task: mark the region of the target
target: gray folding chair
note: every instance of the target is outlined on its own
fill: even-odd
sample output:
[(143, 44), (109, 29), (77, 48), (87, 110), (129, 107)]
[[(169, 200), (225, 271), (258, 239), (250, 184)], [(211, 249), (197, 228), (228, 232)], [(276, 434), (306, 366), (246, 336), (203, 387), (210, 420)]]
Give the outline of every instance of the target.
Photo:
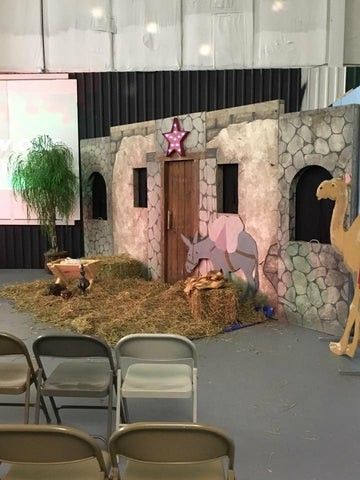
[[(116, 374), (112, 354), (108, 345), (99, 339), (85, 335), (45, 335), (36, 339), (33, 345), (34, 354), (39, 366), (38, 377), (38, 395), (36, 405), (36, 424), (39, 419), (39, 407), (40, 399), (44, 396), (48, 396), (55, 414), (57, 423), (61, 424), (59, 410), (65, 408), (78, 408), (101, 409), (107, 408), (108, 414), (107, 434), (109, 439), (112, 429), (112, 418), (113, 388), (116, 384)], [(58, 408), (53, 397), (72, 397), (101, 398), (108, 397), (108, 407), (90, 405), (63, 405)], [(48, 357), (66, 359), (57, 365), (49, 375), (49, 368), (45, 369), (43, 359)]]
[(234, 471), (234, 445), (231, 439), (222, 431), (214, 427), (196, 424), (176, 423), (135, 423), (122, 427), (111, 436), (109, 443), (109, 450), (114, 473), (113, 479), (119, 478), (118, 456), (127, 459), (125, 470), (121, 476), (121, 480), (168, 480), (172, 479), (191, 480), (235, 480)]
[(106, 452), (102, 452), (94, 440), (88, 435), (78, 430), (69, 427), (50, 425), (0, 425), (0, 462), (12, 465), (3, 480), (67, 480), (71, 479), (78, 480), (104, 480), (109, 478), (108, 474), (111, 468), (109, 456)]
[[(0, 332), (0, 357), (14, 357), (22, 357), (23, 362), (14, 361), (14, 358), (10, 362), (8, 358), (4, 361), (0, 361), (0, 395), (17, 395), (25, 393), (25, 399), (24, 403), (0, 403), (0, 406), (25, 406), (25, 415), (24, 422), (29, 424), (30, 396), (30, 389), (32, 384), (37, 384), (37, 377), (27, 348), (23, 341), (16, 337), (8, 333)], [(46, 417), (47, 422), (50, 422), (50, 418), (43, 400), (41, 406)]]
[[(118, 371), (117, 376), (117, 391), (116, 424), (118, 428), (122, 417), (128, 421), (129, 417), (127, 408), (126, 399), (131, 398), (192, 398), (192, 410), (193, 422), (197, 421), (197, 355), (195, 346), (190, 340), (183, 336), (167, 334), (133, 334), (123, 338), (117, 343), (115, 350)], [(123, 405), (124, 413), (120, 410)]]

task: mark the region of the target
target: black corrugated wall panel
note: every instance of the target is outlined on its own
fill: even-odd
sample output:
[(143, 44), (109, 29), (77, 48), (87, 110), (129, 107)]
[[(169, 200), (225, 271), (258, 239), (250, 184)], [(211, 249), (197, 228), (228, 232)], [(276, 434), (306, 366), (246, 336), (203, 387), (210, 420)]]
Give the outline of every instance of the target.
[(246, 70), (177, 71), (143, 72), (111, 72), (71, 74), (71, 78), (76, 78), (78, 83), (79, 125), (79, 139), (109, 135), (110, 126), (139, 122), (199, 111), (209, 111), (282, 98), (285, 102), (285, 112), (300, 111), (301, 99), (301, 69), (250, 69)]
[[(40, 227), (35, 225), (0, 225), (0, 268), (42, 268), (44, 265), (44, 259), (43, 254), (49, 247), (45, 236), (41, 231)], [(66, 250), (71, 257), (77, 258), (83, 255), (82, 246), (82, 232), (78, 221), (74, 226), (58, 226), (57, 231), (60, 250)]]

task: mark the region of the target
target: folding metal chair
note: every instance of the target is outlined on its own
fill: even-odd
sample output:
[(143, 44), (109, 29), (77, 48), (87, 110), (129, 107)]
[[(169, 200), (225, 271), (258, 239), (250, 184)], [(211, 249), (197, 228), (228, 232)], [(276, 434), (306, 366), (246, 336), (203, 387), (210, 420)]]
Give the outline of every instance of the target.
[(167, 334), (135, 334), (126, 336), (117, 343), (115, 350), (118, 371), (117, 376), (117, 393), (116, 424), (119, 428), (122, 413), (121, 406), (124, 410), (123, 417), (128, 421), (129, 416), (126, 402), (127, 398), (192, 398), (192, 410), (193, 422), (197, 421), (197, 356), (195, 346), (190, 340), (183, 336)]
[(176, 423), (136, 423), (129, 425), (123, 426), (111, 436), (109, 443), (109, 450), (114, 473), (113, 478), (118, 478), (118, 455), (127, 459), (125, 472), (121, 476), (121, 480), (152, 480), (156, 479), (207, 480), (235, 480), (234, 469), (234, 445), (231, 439), (222, 431), (214, 427), (196, 424)]
[[(25, 406), (25, 415), (24, 422), (29, 424), (30, 398), (30, 391), (32, 383), (37, 387), (37, 377), (27, 348), (23, 341), (16, 337), (8, 333), (0, 332), (0, 357), (17, 356), (24, 357), (25, 361), (21, 362), (9, 361), (0, 361), (0, 395), (17, 395), (25, 393), (25, 403), (0, 403), (0, 406)], [(50, 418), (44, 402), (42, 400), (41, 405), (48, 423), (50, 422)]]
[(3, 480), (68, 480), (72, 478), (78, 480), (104, 480), (109, 478), (108, 474), (111, 468), (109, 456), (106, 452), (102, 452), (94, 440), (88, 435), (78, 430), (69, 427), (50, 425), (0, 425), (0, 461), (12, 465)]
[[(107, 408), (108, 414), (107, 435), (110, 436), (112, 429), (112, 416), (113, 388), (116, 383), (115, 369), (112, 354), (108, 345), (99, 339), (85, 335), (77, 335), (45, 335), (36, 339), (33, 345), (34, 354), (39, 366), (38, 377), (38, 395), (36, 405), (36, 423), (38, 423), (39, 405), (41, 396), (48, 396), (55, 414), (57, 423), (61, 424), (59, 410), (65, 408), (77, 408), (100, 409)], [(108, 407), (90, 405), (63, 405), (58, 408), (53, 397), (72, 397), (101, 398), (108, 397)], [(43, 361), (45, 357), (59, 358), (68, 360), (59, 363), (48, 375), (49, 367), (46, 371)]]

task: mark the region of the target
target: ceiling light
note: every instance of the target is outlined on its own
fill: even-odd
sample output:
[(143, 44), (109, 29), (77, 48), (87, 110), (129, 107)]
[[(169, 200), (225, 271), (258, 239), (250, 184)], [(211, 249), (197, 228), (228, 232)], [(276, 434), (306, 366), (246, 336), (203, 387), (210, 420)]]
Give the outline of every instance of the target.
[(95, 18), (102, 18), (104, 14), (104, 12), (102, 8), (100, 7), (96, 7), (91, 10), (92, 17), (93, 16)]
[(155, 34), (158, 32), (158, 24), (155, 22), (148, 22), (146, 26), (146, 30), (148, 33)]
[(211, 46), (208, 44), (202, 44), (199, 49), (199, 51), (200, 55), (204, 56), (208, 56), (210, 54), (211, 50)]
[(284, 9), (284, 1), (282, 0), (274, 0), (272, 4), (272, 9), (274, 12), (278, 12)]

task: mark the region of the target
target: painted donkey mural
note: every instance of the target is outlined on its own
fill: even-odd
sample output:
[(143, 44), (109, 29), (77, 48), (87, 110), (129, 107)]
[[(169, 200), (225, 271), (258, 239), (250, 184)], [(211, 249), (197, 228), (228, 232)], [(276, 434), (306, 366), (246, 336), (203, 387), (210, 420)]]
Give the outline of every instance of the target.
[(257, 245), (254, 239), (250, 234), (243, 230), (236, 232), (236, 237), (232, 233), (233, 241), (227, 239), (226, 234), (227, 229), (224, 223), (219, 234), (214, 238), (210, 229), (210, 235), (204, 238), (200, 239), (197, 233), (191, 241), (181, 233), (181, 237), (183, 241), (188, 248), (188, 252), (185, 267), (187, 272), (191, 273), (198, 264), (201, 259), (209, 259), (216, 270), (222, 270), (226, 277), (231, 272), (236, 272), (240, 270), (243, 272), (249, 285), (256, 289), (259, 287), (258, 262), (258, 252)]

